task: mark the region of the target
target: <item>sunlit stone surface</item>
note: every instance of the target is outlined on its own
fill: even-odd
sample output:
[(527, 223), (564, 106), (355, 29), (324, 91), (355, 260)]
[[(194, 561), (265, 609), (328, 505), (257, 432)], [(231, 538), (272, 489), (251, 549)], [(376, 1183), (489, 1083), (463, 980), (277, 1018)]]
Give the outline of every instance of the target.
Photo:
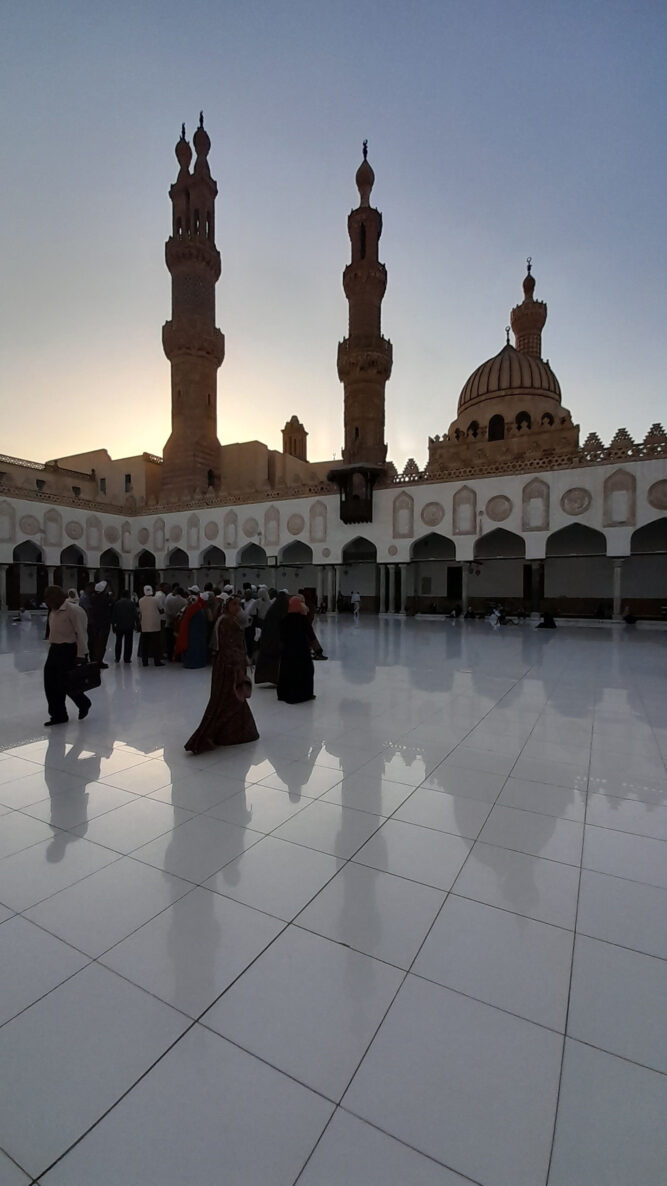
[(255, 690), (252, 703), (262, 738), (253, 745), (193, 759), (182, 748), (207, 699), (209, 672), (111, 666), (85, 723), (43, 730), (43, 621), (0, 625), (0, 1136), (1, 1186), (185, 1186), (292, 1186), (464, 1186), (659, 1183), (667, 1163), (667, 1040), (663, 1011), (667, 992), (667, 634), (623, 628), (536, 632), (531, 628), (363, 617), (358, 628), (346, 616), (317, 624), (330, 662), (316, 665), (316, 701), (290, 708), (268, 690)]

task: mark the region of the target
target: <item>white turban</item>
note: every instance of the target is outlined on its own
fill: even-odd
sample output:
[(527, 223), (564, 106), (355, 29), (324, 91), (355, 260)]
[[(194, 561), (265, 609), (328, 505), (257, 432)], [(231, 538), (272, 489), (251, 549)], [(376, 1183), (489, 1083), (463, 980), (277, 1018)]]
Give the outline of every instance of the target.
[(107, 585), (106, 579), (101, 581), (97, 582), (94, 587), (96, 592), (101, 593), (106, 589)]
[(145, 596), (149, 596), (153, 595), (153, 590), (152, 586), (148, 585), (145, 585), (143, 591)]
[(194, 584), (195, 585), (190, 586), (188, 590), (188, 592), (198, 594), (200, 593), (200, 589), (198, 585)]

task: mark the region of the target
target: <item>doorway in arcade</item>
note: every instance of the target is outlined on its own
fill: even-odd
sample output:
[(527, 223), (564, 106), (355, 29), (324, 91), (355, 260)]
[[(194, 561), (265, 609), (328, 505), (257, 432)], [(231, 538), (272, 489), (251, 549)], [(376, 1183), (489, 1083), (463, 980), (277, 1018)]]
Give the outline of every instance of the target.
[(506, 612), (514, 613), (520, 610), (530, 612), (532, 596), (531, 583), (531, 566), (525, 564), (525, 541), (521, 536), (498, 527), (476, 539), (473, 552), (473, 561), (467, 564), (467, 579), (468, 605), (477, 613), (485, 613), (495, 604), (500, 603)]

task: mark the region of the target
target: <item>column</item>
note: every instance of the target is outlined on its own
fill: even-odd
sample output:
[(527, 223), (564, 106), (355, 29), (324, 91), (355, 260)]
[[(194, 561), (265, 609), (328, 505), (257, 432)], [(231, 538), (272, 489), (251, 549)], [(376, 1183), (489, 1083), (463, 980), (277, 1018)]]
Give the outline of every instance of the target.
[(323, 590), (324, 580), (323, 582), (324, 573), (323, 566), (319, 565), (316, 568), (316, 593), (318, 608), (322, 600), (323, 594)]
[(388, 611), (391, 615), (395, 613), (396, 577), (396, 564), (389, 564), (388, 567), (389, 602)]
[(55, 568), (58, 566), (48, 565), (47, 564), (46, 569), (48, 581), (48, 585), (54, 585), (54, 580)]
[(7, 609), (6, 577), (8, 565), (6, 564), (0, 564), (0, 609)]
[(622, 569), (625, 558), (613, 558), (613, 617), (615, 621), (621, 618), (621, 589)]
[(469, 603), (469, 591), (468, 587), (469, 579), (469, 565), (464, 561), (461, 566), (462, 570), (462, 608), (464, 613), (467, 611)]
[(379, 613), (384, 613), (386, 606), (386, 566), (383, 564), (379, 564)]
[(405, 606), (408, 594), (407, 579), (408, 567), (409, 567), (407, 563), (401, 563), (400, 565), (401, 603), (398, 611), (403, 617), (405, 614)]
[(532, 614), (539, 614), (541, 610), (541, 603), (544, 592), (544, 561), (540, 560), (531, 560), (531, 605), (530, 609)]

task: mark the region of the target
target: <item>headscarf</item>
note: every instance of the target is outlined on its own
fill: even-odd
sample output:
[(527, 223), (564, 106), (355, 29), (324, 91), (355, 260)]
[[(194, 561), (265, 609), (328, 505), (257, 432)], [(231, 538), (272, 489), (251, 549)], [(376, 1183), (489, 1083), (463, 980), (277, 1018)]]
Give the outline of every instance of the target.
[(144, 587), (143, 592), (145, 596), (152, 596), (153, 594), (153, 590), (152, 586), (148, 585), (147, 585), (145, 586)]
[(261, 585), (258, 589), (258, 595), (255, 608), (256, 615), (260, 622), (264, 620), (271, 604), (271, 600), (266, 585)]
[(79, 605), (79, 597), (76, 589), (72, 588), (67, 590), (67, 599), (75, 605)]
[(307, 614), (307, 609), (303, 597), (300, 595), (295, 595), (290, 597), (288, 605), (288, 613), (294, 613)]
[(101, 580), (95, 584), (94, 588), (96, 593), (103, 593), (107, 587), (107, 580)]

